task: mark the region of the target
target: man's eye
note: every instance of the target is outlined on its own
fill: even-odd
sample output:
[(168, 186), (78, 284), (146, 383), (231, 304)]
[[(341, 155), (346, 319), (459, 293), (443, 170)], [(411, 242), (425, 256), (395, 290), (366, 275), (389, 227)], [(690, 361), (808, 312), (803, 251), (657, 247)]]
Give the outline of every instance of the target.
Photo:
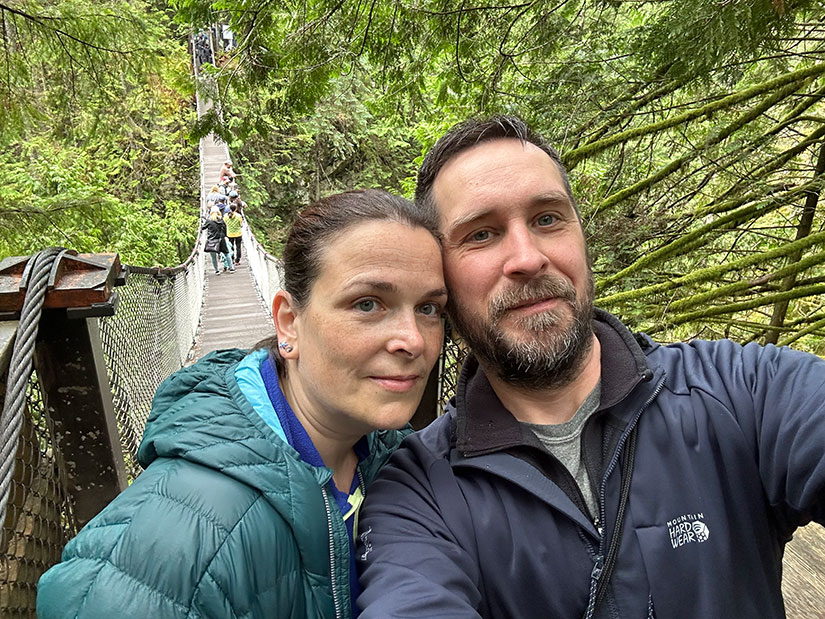
[(479, 230), (471, 235), (470, 238), (473, 241), (485, 241), (489, 239), (491, 235), (489, 230)]
[(359, 310), (365, 312), (370, 312), (375, 310), (377, 306), (375, 301), (371, 299), (366, 299), (357, 302), (355, 307)]
[(440, 315), (441, 310), (439, 306), (434, 303), (426, 303), (419, 307), (419, 312), (427, 316), (436, 316)]
[(555, 216), (548, 214), (540, 216), (537, 220), (537, 224), (540, 226), (549, 226), (553, 224), (557, 220)]

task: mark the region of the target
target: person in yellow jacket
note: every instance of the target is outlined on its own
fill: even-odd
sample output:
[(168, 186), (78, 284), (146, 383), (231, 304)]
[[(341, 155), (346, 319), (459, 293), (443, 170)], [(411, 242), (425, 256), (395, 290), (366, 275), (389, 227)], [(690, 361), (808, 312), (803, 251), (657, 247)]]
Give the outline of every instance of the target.
[(234, 264), (237, 265), (240, 263), (242, 252), (242, 226), (243, 218), (237, 211), (237, 205), (231, 204), (229, 213), (224, 219), (227, 230), (227, 235), (229, 242), (234, 250)]

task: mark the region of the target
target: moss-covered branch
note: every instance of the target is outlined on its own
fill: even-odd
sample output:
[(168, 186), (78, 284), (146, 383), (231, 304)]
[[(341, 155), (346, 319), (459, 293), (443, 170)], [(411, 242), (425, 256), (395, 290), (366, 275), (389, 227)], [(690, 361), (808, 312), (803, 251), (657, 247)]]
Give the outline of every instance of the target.
[(805, 336), (819, 331), (825, 329), (825, 317), (824, 317), (812, 323), (807, 327), (798, 331), (793, 335), (778, 342), (778, 345), (783, 346), (788, 346)]
[(665, 319), (663, 323), (652, 328), (649, 332), (654, 333), (662, 330), (667, 326), (675, 326), (686, 323), (705, 320), (710, 317), (752, 309), (773, 304), (784, 299), (795, 299), (825, 294), (825, 284), (814, 284), (816, 285), (797, 287), (792, 290), (780, 292), (746, 300), (717, 306), (711, 306), (699, 311), (684, 313)]
[(786, 165), (789, 161), (809, 147), (820, 141), (825, 134), (825, 123), (808, 135), (805, 140), (798, 142), (769, 161), (760, 163), (743, 175), (742, 180), (735, 184), (718, 198), (693, 211), (693, 217), (699, 218), (709, 215), (728, 211), (742, 203), (742, 197), (752, 196), (752, 191), (736, 198), (730, 198), (735, 189), (739, 189), (744, 183), (749, 188), (765, 177)]
[[(650, 295), (657, 294), (682, 287), (719, 279), (725, 273), (795, 254), (819, 243), (825, 243), (825, 231), (783, 245), (769, 251), (748, 255), (737, 260), (698, 270), (684, 276), (660, 283), (601, 297), (598, 302), (602, 305), (608, 306), (640, 299)], [(754, 282), (742, 281), (724, 287), (720, 287), (708, 292), (686, 298), (672, 304), (671, 309), (685, 309), (694, 303), (700, 303), (753, 286)], [(768, 281), (794, 273), (799, 273), (812, 266), (825, 262), (825, 251), (793, 263), (773, 273), (769, 278), (760, 280), (760, 285)]]
[(682, 236), (652, 252), (643, 256), (627, 267), (612, 275), (601, 278), (596, 284), (597, 290), (602, 290), (612, 284), (664, 259), (683, 254), (705, 243), (702, 237), (711, 232), (730, 228), (743, 221), (760, 217), (794, 200), (798, 195), (820, 186), (818, 181), (804, 184), (771, 197), (748, 204), (730, 212)]
[(782, 88), (792, 83), (797, 83), (811, 77), (825, 73), (825, 64), (819, 64), (787, 73), (776, 78), (750, 87), (690, 111), (664, 119), (658, 122), (627, 130), (570, 151), (564, 154), (563, 159), (570, 170), (584, 158), (597, 154), (612, 146), (655, 133), (683, 124), (702, 117), (709, 117), (718, 111), (726, 109), (767, 92)]
[(679, 170), (698, 157), (707, 149), (720, 143), (728, 138), (735, 132), (754, 120), (779, 103), (799, 90), (801, 82), (794, 82), (780, 89), (751, 109), (737, 117), (734, 121), (714, 132), (706, 138), (701, 149), (696, 149), (680, 157), (673, 160), (656, 172), (641, 180), (606, 197), (592, 212), (593, 214), (613, 206), (634, 195), (644, 191)]

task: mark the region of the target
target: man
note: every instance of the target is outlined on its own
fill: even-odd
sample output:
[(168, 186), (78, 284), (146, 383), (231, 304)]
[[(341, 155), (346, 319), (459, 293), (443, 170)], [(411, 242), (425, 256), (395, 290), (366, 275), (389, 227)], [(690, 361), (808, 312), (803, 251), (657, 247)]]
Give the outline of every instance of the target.
[(767, 618), (784, 616), (780, 585), (783, 546), (796, 528), (812, 520), (825, 524), (825, 361), (797, 351), (722, 341), (663, 346), (629, 331), (614, 317), (593, 307), (593, 282), (580, 220), (565, 171), (556, 153), (517, 118), (497, 117), (488, 121), (469, 121), (451, 129), (427, 155), (420, 170), (416, 198), (423, 208), (435, 208), (440, 216), (450, 318), (471, 349), (448, 413), (406, 441), (372, 487), (360, 518), (358, 558), (362, 575), (361, 617), (609, 618)]
[(219, 177), (220, 179), (227, 178), (229, 182), (233, 182), (236, 176), (233, 170), (231, 161), (225, 161), (223, 165), (220, 170)]

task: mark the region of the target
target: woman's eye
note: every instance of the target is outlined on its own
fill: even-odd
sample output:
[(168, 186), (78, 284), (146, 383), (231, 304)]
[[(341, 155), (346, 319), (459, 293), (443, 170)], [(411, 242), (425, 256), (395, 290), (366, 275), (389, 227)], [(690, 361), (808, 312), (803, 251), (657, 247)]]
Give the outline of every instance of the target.
[(427, 316), (436, 316), (440, 315), (441, 309), (437, 304), (433, 303), (426, 303), (419, 307), (419, 312)]
[(539, 226), (549, 226), (556, 222), (556, 217), (550, 214), (546, 214), (539, 217), (536, 221)]
[(357, 302), (355, 306), (358, 310), (365, 312), (370, 312), (375, 310), (377, 306), (376, 301), (370, 299), (366, 299)]

